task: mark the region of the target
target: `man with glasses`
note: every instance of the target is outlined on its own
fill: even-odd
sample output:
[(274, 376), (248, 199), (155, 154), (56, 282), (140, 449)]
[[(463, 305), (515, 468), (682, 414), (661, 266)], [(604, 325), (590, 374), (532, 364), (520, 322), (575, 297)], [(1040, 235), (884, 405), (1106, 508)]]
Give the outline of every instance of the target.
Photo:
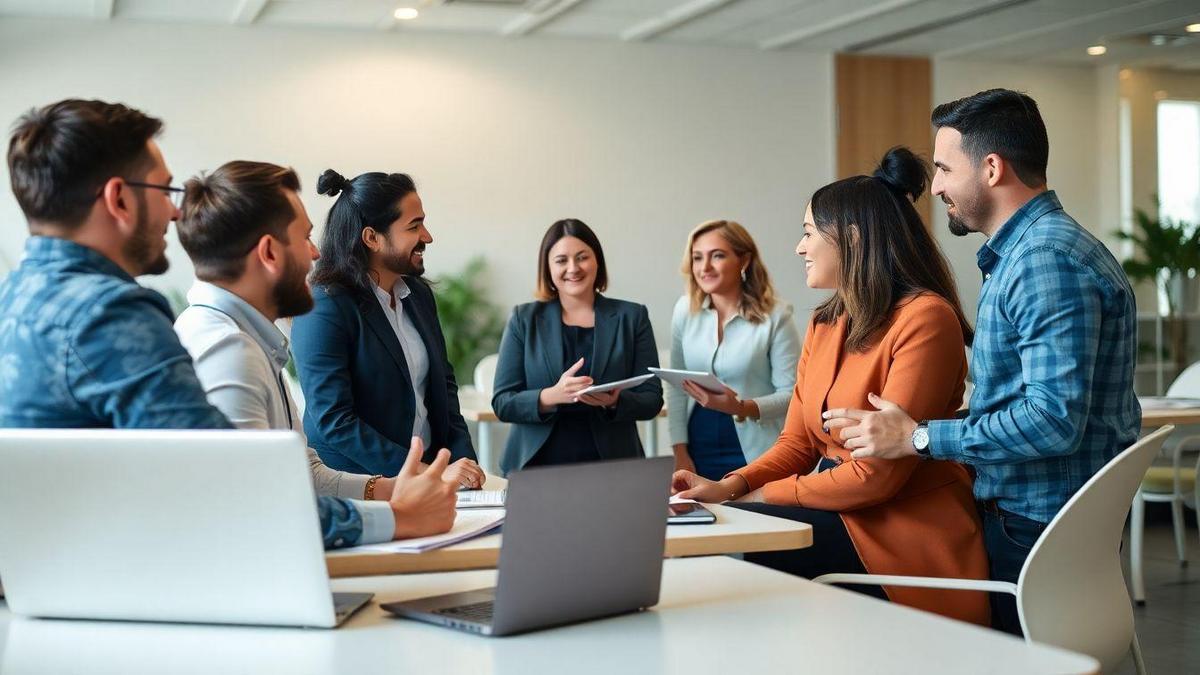
[[(189, 356), (174, 332), (172, 314), (165, 297), (136, 283), (136, 276), (163, 273), (168, 267), (165, 236), (169, 222), (178, 219), (181, 188), (171, 186), (172, 178), (155, 140), (163, 122), (126, 106), (99, 101), (65, 100), (27, 113), (16, 123), (7, 154), (13, 191), (31, 230), (20, 266), (0, 283), (0, 428), (232, 429), (229, 420), (207, 401)], [(428, 471), (400, 475), (390, 503), (320, 497), (318, 505), (326, 548), (389, 540), (408, 531), (397, 527), (396, 513), (405, 513), (406, 503), (434, 491), (449, 504), (434, 530), (447, 531), (453, 524), (453, 495), (440, 478), (450, 454), (446, 450)], [(414, 466), (423, 449), (418, 442), (410, 451)]]

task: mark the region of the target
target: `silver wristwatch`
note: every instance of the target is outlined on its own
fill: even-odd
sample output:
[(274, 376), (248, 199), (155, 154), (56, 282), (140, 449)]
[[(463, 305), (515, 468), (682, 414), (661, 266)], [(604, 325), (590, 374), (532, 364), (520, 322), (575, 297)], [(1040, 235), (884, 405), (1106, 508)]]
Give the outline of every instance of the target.
[(911, 440), (912, 444), (918, 455), (923, 458), (930, 458), (930, 440), (928, 422), (923, 420), (917, 426), (912, 433)]

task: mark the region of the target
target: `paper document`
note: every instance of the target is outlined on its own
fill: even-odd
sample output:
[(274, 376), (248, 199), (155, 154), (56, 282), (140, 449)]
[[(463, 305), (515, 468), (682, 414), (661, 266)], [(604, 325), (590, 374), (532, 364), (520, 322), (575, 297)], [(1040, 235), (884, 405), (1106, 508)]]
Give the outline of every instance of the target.
[(507, 489), (498, 490), (466, 490), (457, 492), (457, 499), (456, 508), (461, 509), (494, 508), (503, 508), (505, 503)]
[(1143, 410), (1196, 408), (1200, 406), (1200, 399), (1190, 398), (1162, 397), (1139, 397), (1138, 400)]
[(451, 545), (485, 533), (495, 528), (503, 523), (505, 515), (504, 509), (480, 510), (458, 513), (454, 525), (450, 531), (443, 534), (360, 546), (342, 550), (358, 553), (419, 553)]

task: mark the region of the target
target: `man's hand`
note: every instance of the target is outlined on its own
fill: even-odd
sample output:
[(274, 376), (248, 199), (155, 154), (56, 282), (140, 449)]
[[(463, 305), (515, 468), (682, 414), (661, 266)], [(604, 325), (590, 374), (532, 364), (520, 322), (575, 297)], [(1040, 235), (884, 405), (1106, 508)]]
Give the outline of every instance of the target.
[(442, 476), (446, 471), (450, 456), (449, 450), (443, 448), (425, 471), (420, 471), (420, 460), (424, 451), (423, 443), (419, 437), (413, 437), (405, 463), (394, 480), (394, 488), (389, 500), (396, 522), (394, 537), (398, 539), (440, 534), (450, 530), (456, 518), (456, 485), (443, 480)]
[(895, 404), (872, 393), (867, 396), (869, 401), (877, 410), (871, 411), (841, 408), (829, 410), (823, 413), (824, 427), (827, 433), (834, 429), (842, 429), (841, 438), (843, 447), (852, 451), (851, 455), (853, 459), (877, 458), (882, 459), (895, 459), (918, 455), (912, 444), (912, 434), (918, 424), (905, 411)]

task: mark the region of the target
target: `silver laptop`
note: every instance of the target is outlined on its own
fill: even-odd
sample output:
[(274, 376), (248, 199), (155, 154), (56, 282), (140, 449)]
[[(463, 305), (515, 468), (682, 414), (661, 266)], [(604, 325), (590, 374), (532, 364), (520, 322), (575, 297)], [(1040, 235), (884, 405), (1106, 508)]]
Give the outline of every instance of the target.
[(510, 476), (496, 587), (380, 605), (397, 615), (484, 635), (500, 636), (645, 609), (658, 603), (666, 529), (665, 509), (674, 462), (669, 458), (619, 460), (531, 469)]
[(369, 600), (372, 594), (331, 595), (304, 442), (295, 432), (240, 431), (0, 430), (0, 573), (11, 612), (37, 617), (332, 627)]

